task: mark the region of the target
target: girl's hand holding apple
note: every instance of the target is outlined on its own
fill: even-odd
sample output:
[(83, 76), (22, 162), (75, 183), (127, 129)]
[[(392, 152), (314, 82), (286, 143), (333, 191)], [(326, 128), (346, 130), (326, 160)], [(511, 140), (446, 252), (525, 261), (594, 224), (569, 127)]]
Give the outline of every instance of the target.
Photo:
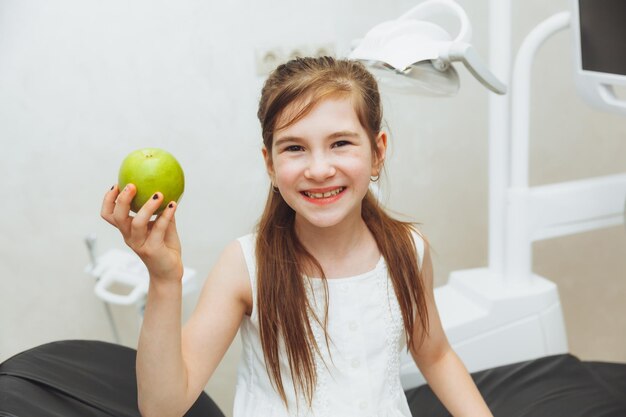
[[(172, 281), (181, 282), (183, 270), (180, 241), (176, 230), (174, 214), (179, 200), (184, 191), (184, 173), (178, 161), (167, 151), (156, 148), (144, 148), (132, 152), (123, 160), (119, 172), (118, 185), (113, 186), (105, 196), (100, 215), (108, 222), (120, 230), (126, 243), (142, 260), (148, 269), (151, 279), (160, 282)], [(137, 213), (134, 217), (130, 216), (129, 211)], [(156, 213), (156, 220), (151, 220)], [(123, 188), (121, 193), (118, 186)]]
[[(135, 216), (130, 216), (131, 204), (138, 191), (136, 184), (128, 183), (123, 190), (119, 190), (118, 185), (113, 186), (105, 195), (102, 206), (101, 215), (106, 221), (120, 230), (125, 242), (142, 260), (150, 273), (151, 281), (160, 283), (171, 282), (180, 282), (183, 275), (183, 266), (181, 256), (181, 244), (177, 233), (174, 215), (178, 204), (174, 201), (166, 202), (162, 193), (157, 190), (137, 212)], [(160, 212), (155, 220), (151, 220), (152, 216)], [(159, 209), (162, 205), (166, 209)]]

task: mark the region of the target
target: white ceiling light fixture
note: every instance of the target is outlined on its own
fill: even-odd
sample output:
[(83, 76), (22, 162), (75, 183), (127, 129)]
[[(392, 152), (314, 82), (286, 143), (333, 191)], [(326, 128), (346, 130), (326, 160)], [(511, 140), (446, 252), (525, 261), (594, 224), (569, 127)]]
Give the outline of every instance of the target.
[[(364, 61), (384, 84), (403, 91), (436, 96), (448, 96), (456, 94), (459, 88), (459, 77), (451, 62), (462, 62), (472, 75), (486, 87), (497, 94), (506, 94), (506, 86), (495, 77), (485, 66), (470, 42), (472, 31), (469, 20), (464, 10), (453, 0), (426, 0), (397, 19), (379, 24), (370, 30), (351, 53), (350, 58)], [(447, 20), (451, 17), (459, 22), (459, 30), (455, 37), (433, 20), (437, 17)]]

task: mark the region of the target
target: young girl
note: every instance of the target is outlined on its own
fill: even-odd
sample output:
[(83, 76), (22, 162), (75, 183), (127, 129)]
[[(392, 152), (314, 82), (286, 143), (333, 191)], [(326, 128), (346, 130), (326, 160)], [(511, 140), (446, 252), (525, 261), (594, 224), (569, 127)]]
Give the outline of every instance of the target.
[(207, 279), (195, 311), (181, 329), (182, 262), (174, 215), (177, 206), (173, 201), (153, 223), (149, 220), (164, 198), (159, 192), (133, 217), (129, 217), (130, 202), (137, 191), (132, 183), (120, 192), (115, 185), (103, 200), (102, 217), (120, 230), (126, 243), (140, 256), (150, 272), (150, 284), (137, 355), (139, 406), (143, 416), (182, 416), (200, 394), (237, 333), (241, 332), (243, 351), (239, 368), (234, 409), (234, 417), (311, 416), (319, 417), (376, 416), (411, 416), (400, 382), (399, 353), (406, 347), (437, 396), (454, 416), (492, 416), (464, 366), (447, 342), (434, 301), (432, 267), (427, 244), (410, 224), (389, 218), (368, 189), (371, 181), (379, 179), (385, 157), (388, 136), (381, 130), (382, 111), (378, 89), (373, 76), (359, 63), (326, 57), (298, 59), (278, 67), (265, 82), (258, 111), (264, 142), (262, 152), (272, 184), (257, 232), (234, 241), (225, 249)]

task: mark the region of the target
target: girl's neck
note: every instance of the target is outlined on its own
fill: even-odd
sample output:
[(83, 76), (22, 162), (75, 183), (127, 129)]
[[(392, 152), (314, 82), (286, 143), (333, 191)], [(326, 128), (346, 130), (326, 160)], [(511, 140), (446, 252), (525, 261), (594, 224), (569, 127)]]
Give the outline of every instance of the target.
[(327, 275), (336, 275), (332, 271), (336, 271), (340, 275), (344, 274), (346, 268), (351, 269), (350, 265), (355, 263), (355, 258), (376, 262), (379, 255), (376, 243), (364, 220), (360, 216), (348, 222), (343, 222), (337, 226), (322, 228), (313, 226), (296, 218), (295, 227), (296, 233), (300, 241), (309, 253), (314, 256), (321, 265)]

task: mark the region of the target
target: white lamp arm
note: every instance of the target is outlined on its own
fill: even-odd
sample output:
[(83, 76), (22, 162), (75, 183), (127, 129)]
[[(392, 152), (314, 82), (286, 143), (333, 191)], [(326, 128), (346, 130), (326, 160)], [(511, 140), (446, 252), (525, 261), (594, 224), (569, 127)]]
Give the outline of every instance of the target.
[(461, 61), (471, 74), (487, 88), (496, 93), (501, 95), (507, 93), (507, 86), (503, 83), (486, 67), (478, 54), (472, 45), (462, 42), (453, 42), (446, 51), (441, 51), (440, 59), (450, 62)]
[(432, 21), (432, 17), (438, 14), (442, 14), (448, 16), (452, 15), (458, 19), (460, 26), (459, 31), (453, 42), (469, 42), (472, 36), (472, 28), (468, 17), (463, 8), (453, 0), (426, 0), (413, 8), (398, 18), (398, 20), (406, 20), (411, 19), (421, 21)]

